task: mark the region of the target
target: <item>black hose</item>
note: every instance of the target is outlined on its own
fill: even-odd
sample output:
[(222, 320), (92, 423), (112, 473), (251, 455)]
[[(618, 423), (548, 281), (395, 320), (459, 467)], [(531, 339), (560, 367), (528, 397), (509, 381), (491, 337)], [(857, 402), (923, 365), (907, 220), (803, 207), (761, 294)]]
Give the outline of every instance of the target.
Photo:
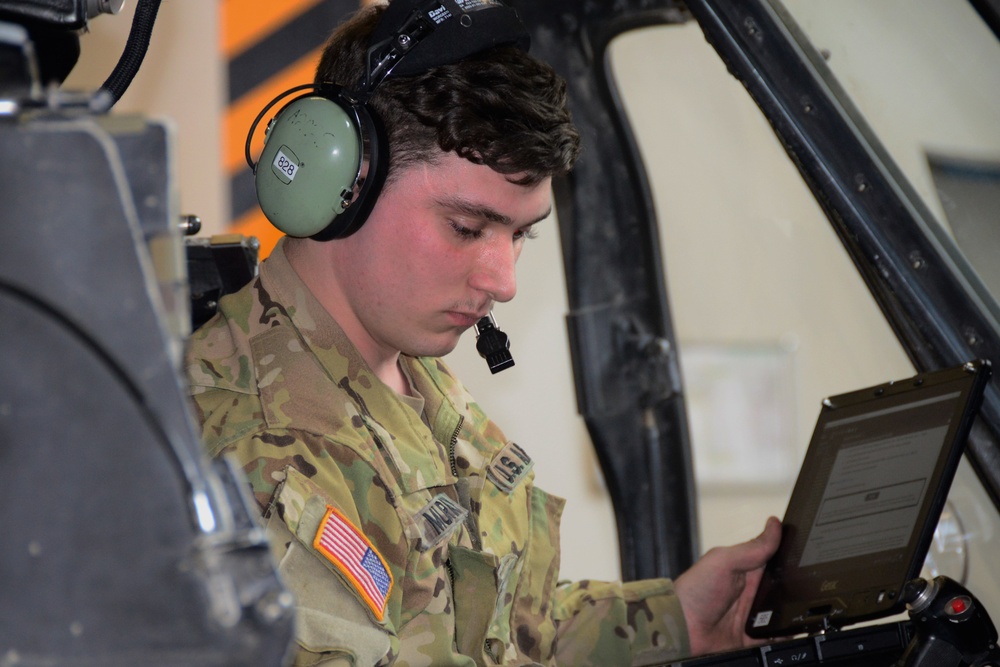
[(129, 36), (123, 53), (114, 70), (96, 94), (91, 103), (92, 110), (100, 113), (107, 112), (122, 96), (131, 83), (143, 61), (149, 46), (153, 26), (162, 0), (138, 0)]

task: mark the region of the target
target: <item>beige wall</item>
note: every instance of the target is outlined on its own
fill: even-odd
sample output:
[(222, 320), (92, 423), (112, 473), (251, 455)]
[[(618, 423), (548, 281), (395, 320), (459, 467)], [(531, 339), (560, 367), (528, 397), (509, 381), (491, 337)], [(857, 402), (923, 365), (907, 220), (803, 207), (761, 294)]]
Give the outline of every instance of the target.
[[(756, 108), (709, 49), (696, 26), (645, 30), (617, 41), (613, 53), (654, 188), (675, 322), (682, 345), (784, 345), (792, 359), (793, 457), (801, 456), (822, 396), (906, 375), (912, 370), (819, 211)], [(491, 377), (468, 339), (450, 359), (485, 409), (536, 458), (539, 483), (570, 501), (564, 517), (565, 577), (617, 578), (618, 562), (613, 515), (585, 430), (576, 411), (564, 323), (565, 289), (555, 221), (539, 225), (540, 238), (530, 243), (521, 259), (519, 298), (495, 310), (500, 325), (511, 337), (516, 367)], [(214, 55), (218, 31), (215, 1), (171, 0), (163, 3), (148, 60), (116, 112), (134, 111), (169, 117), (177, 127), (176, 162), (182, 210), (203, 216), (208, 231), (220, 231), (226, 218), (226, 182), (219, 170), (221, 112), (224, 104), (223, 65)], [(788, 476), (775, 482), (703, 487), (700, 511), (704, 547), (746, 539), (756, 533), (768, 514), (782, 515), (791, 480)], [(110, 71), (124, 43), (129, 17), (102, 17), (83, 40), (84, 60), (69, 84), (79, 87), (97, 86)], [(935, 0), (907, 3), (907, 11), (934, 6)], [(893, 12), (870, 20), (896, 20)], [(859, 18), (868, 0), (854, 8)]]
[[(219, 29), (217, 0), (165, 0), (159, 10), (148, 53), (135, 79), (113, 109), (113, 113), (139, 113), (168, 121), (176, 132), (174, 168), (179, 191), (181, 212), (200, 216), (207, 228), (218, 232), (228, 223), (228, 182), (221, 170), (221, 118), (226, 101), (225, 64), (218, 56)], [(89, 33), (81, 35), (81, 59), (63, 87), (74, 90), (93, 90), (99, 87), (113, 70), (125, 46), (135, 9), (135, 0), (128, 0), (121, 15), (101, 15), (91, 22)]]

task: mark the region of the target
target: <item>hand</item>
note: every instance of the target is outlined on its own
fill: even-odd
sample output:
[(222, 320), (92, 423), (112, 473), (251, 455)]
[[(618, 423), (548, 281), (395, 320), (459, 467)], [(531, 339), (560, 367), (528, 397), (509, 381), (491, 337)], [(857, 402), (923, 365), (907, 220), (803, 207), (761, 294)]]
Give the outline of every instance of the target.
[(781, 524), (777, 518), (770, 516), (762, 533), (754, 539), (737, 545), (711, 549), (675, 581), (675, 590), (683, 609), (689, 632), (692, 656), (744, 647), (757, 643), (745, 634), (744, 626), (766, 563), (776, 551), (781, 538)]

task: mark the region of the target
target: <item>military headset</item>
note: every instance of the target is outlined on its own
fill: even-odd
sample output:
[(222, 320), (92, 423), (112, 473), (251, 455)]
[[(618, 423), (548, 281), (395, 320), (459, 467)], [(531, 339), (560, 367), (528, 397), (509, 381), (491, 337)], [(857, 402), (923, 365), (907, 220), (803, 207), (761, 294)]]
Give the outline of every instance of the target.
[[(354, 90), (330, 83), (300, 85), (286, 91), (269, 102), (252, 123), (245, 144), (245, 158), (254, 172), (256, 195), (262, 211), (274, 226), (287, 235), (327, 240), (346, 237), (359, 229), (370, 213), (388, 174), (389, 149), (384, 127), (368, 102), (379, 85), (389, 76), (412, 76), (442, 65), (450, 64), (495, 46), (512, 44), (527, 51), (529, 35), (513, 9), (496, 0), (391, 0), (372, 33), (367, 51), (365, 74)], [(278, 102), (297, 93), (302, 93), (279, 110), (265, 131), (264, 149), (255, 164), (250, 155), (250, 142), (261, 119)]]

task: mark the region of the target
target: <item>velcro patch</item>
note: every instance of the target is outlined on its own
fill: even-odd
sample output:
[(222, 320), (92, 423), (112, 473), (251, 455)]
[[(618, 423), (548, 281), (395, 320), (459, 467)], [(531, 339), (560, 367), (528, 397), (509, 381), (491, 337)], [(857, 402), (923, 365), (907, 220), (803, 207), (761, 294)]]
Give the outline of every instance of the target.
[(468, 515), (468, 511), (446, 495), (442, 493), (437, 495), (423, 508), (416, 515), (421, 535), (420, 550), (425, 551), (437, 545), (446, 539), (464, 522)]
[(386, 562), (365, 535), (336, 509), (328, 505), (326, 513), (319, 527), (312, 546), (333, 563), (355, 588), (364, 601), (380, 621), (384, 618), (386, 603), (393, 584), (393, 578)]
[(501, 490), (509, 494), (526, 476), (533, 466), (533, 461), (529, 455), (514, 442), (509, 442), (501, 451), (496, 454), (487, 469), (487, 477)]

